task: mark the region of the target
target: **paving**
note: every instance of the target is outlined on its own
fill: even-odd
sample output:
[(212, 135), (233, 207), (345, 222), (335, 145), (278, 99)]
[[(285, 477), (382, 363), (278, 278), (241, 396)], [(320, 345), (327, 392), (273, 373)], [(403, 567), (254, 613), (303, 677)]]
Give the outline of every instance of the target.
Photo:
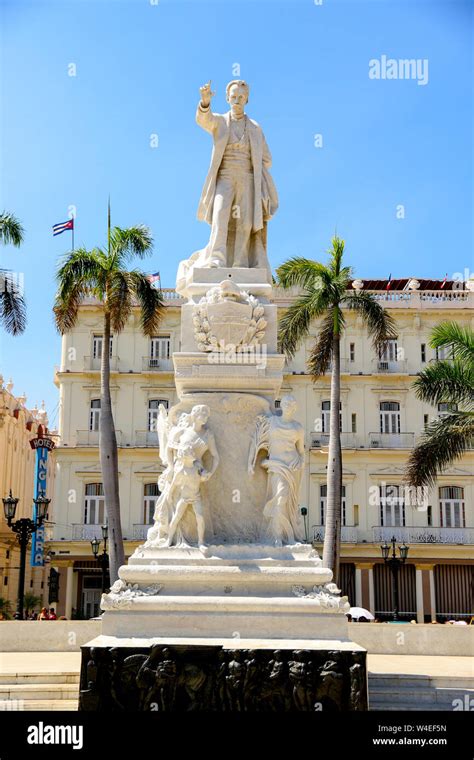
[[(462, 710), (474, 705), (474, 657), (451, 656), (387, 655), (368, 654), (370, 709), (375, 710)], [(0, 654), (0, 709), (41, 710), (77, 710), (80, 663), (80, 652), (9, 652)]]

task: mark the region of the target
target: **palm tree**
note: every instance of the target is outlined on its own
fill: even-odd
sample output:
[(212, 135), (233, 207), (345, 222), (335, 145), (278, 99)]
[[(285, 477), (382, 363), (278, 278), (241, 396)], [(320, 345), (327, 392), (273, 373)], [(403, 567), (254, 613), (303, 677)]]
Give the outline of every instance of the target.
[(0, 597), (0, 620), (7, 620), (11, 619), (12, 614), (11, 613), (11, 602), (3, 597)]
[(419, 374), (414, 386), (416, 396), (423, 401), (433, 404), (444, 403), (448, 404), (448, 411), (441, 417), (428, 425), (421, 441), (413, 450), (408, 460), (406, 472), (409, 484), (418, 487), (435, 485), (437, 473), (461, 457), (474, 443), (474, 332), (468, 328), (461, 327), (458, 323), (446, 321), (433, 328), (430, 344), (433, 348), (448, 350), (449, 359), (434, 362), (428, 366)]
[(143, 258), (151, 254), (153, 242), (149, 229), (142, 225), (124, 229), (118, 227), (110, 228), (110, 214), (107, 250), (96, 248), (90, 251), (80, 248), (68, 253), (60, 264), (57, 275), (58, 288), (54, 309), (57, 328), (62, 335), (73, 328), (77, 320), (79, 308), (84, 297), (93, 296), (103, 304), (103, 347), (101, 359), (101, 400), (99, 434), (99, 448), (108, 526), (110, 561), (110, 577), (112, 584), (118, 577), (118, 569), (125, 562), (120, 516), (117, 443), (111, 404), (109, 350), (111, 331), (118, 333), (123, 329), (134, 305), (138, 304), (140, 311), (141, 327), (144, 334), (150, 336), (156, 332), (163, 314), (164, 303), (161, 291), (154, 288), (145, 273), (136, 269), (128, 270), (125, 265), (133, 257)]
[[(26, 305), (20, 288), (13, 272), (0, 267), (0, 322), (9, 334), (16, 335), (24, 332), (26, 325)], [(13, 214), (3, 211), (0, 215), (0, 243), (4, 245), (12, 245), (18, 248), (23, 243), (24, 230), (21, 224)]]
[(332, 240), (328, 264), (298, 257), (289, 260), (277, 269), (278, 284), (284, 288), (298, 287), (302, 292), (284, 314), (279, 327), (279, 347), (289, 358), (293, 357), (300, 343), (306, 338), (315, 319), (321, 319), (317, 336), (308, 361), (308, 368), (315, 381), (331, 367), (329, 444), (327, 474), (327, 494), (323, 556), (323, 565), (332, 569), (335, 581), (338, 582), (341, 526), (342, 457), (339, 423), (340, 391), (340, 342), (345, 326), (343, 307), (356, 310), (363, 320), (373, 343), (374, 350), (378, 352), (384, 347), (388, 339), (395, 337), (394, 321), (372, 295), (366, 292), (348, 290), (352, 277), (352, 268), (343, 265), (344, 241), (335, 235)]
[(27, 617), (30, 611), (34, 611), (36, 607), (40, 607), (42, 604), (42, 598), (30, 592), (24, 593), (24, 601), (23, 599), (25, 613)]

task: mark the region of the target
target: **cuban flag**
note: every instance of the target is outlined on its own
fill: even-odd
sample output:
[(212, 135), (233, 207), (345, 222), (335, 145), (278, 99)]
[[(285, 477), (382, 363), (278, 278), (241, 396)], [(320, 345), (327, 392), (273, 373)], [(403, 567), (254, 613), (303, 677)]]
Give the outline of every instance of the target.
[(391, 288), (392, 276), (390, 273), (386, 287), (386, 291), (390, 290)]
[(74, 219), (72, 218), (65, 222), (56, 224), (52, 226), (53, 232), (53, 237), (60, 234), (67, 230), (74, 230)]

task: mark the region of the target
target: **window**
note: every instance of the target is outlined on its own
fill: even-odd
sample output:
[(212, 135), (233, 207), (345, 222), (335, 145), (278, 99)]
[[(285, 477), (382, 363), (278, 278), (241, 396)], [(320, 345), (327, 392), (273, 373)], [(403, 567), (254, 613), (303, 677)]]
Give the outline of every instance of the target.
[[(321, 406), (322, 410), (322, 433), (330, 433), (330, 401), (323, 401)], [(342, 432), (342, 406), (340, 401), (339, 408), (340, 409), (339, 416), (339, 431)]]
[(281, 407), (281, 401), (280, 399), (276, 399), (274, 403), (275, 409), (280, 409)]
[(349, 354), (350, 362), (354, 362), (355, 360), (355, 343), (350, 343), (349, 350)]
[(157, 431), (157, 424), (159, 409), (161, 403), (167, 410), (169, 406), (169, 401), (166, 399), (153, 399), (148, 401), (148, 431), (153, 432)]
[(351, 429), (352, 433), (356, 433), (357, 431), (357, 417), (356, 413), (352, 413), (351, 416)]
[(453, 412), (457, 412), (458, 410), (457, 404), (453, 403), (446, 402), (438, 403), (438, 415), (441, 420), (448, 415)]
[(380, 402), (380, 433), (385, 434), (400, 434), (400, 404), (397, 402), (390, 402), (386, 401), (384, 402)]
[(441, 361), (450, 360), (452, 357), (452, 346), (444, 346), (435, 349), (435, 356), (437, 361)]
[(380, 503), (380, 526), (397, 527), (405, 526), (405, 504), (403, 494), (403, 486), (384, 484), (379, 487)]
[(90, 403), (90, 410), (89, 431), (99, 431), (100, 411), (101, 403), (100, 399), (92, 399)]
[(90, 483), (85, 485), (84, 518), (84, 524), (102, 525), (104, 521), (105, 507), (105, 502), (102, 483)]
[(379, 363), (385, 363), (396, 362), (398, 359), (398, 344), (397, 339), (391, 339), (386, 342), (384, 346), (379, 352)]
[[(320, 484), (320, 525), (323, 526), (325, 525), (325, 517), (327, 498), (327, 484)], [(341, 492), (341, 497), (342, 526), (346, 526), (346, 489), (345, 485), (342, 485)]]
[(421, 362), (424, 363), (426, 362), (426, 344), (422, 343), (420, 347), (421, 351)]
[(432, 506), (430, 505), (428, 505), (427, 510), (427, 525), (428, 527), (432, 527), (433, 525), (433, 521)]
[(429, 416), (428, 414), (424, 414), (423, 417), (423, 424), (426, 431), (427, 426), (428, 428), (429, 422)]
[(148, 483), (144, 485), (144, 508), (143, 512), (144, 518), (144, 524), (152, 524), (157, 500), (160, 494), (159, 488), (157, 483)]
[[(99, 334), (93, 335), (93, 359), (101, 359), (102, 355), (103, 339), (103, 335)], [(113, 336), (110, 336), (109, 349), (109, 356), (112, 356), (113, 340)]]
[(440, 527), (452, 528), (465, 527), (465, 512), (464, 489), (456, 486), (448, 486), (439, 488), (440, 508)]
[(158, 336), (151, 338), (150, 345), (150, 366), (159, 366), (160, 361), (165, 361), (170, 359), (170, 345), (171, 341), (169, 335), (166, 336)]

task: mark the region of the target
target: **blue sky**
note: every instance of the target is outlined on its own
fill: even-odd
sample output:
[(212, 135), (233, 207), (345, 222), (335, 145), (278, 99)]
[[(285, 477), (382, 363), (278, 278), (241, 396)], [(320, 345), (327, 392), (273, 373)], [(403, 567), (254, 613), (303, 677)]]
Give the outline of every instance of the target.
[[(2, 0), (1, 112), (2, 120), (0, 207), (15, 212), (27, 231), (22, 249), (3, 248), (1, 265), (23, 272), (30, 321), (25, 335), (14, 339), (2, 335), (1, 372), (15, 381), (14, 393), (26, 392), (30, 406), (44, 398), (53, 423), (58, 396), (52, 378), (61, 353), (51, 315), (56, 261), (70, 246), (70, 233), (53, 238), (50, 225), (67, 219), (69, 206), (76, 206), (76, 243), (90, 247), (104, 243), (108, 193), (112, 201), (112, 222), (124, 226), (139, 222), (150, 225), (156, 242), (153, 257), (142, 265), (150, 273), (160, 269), (164, 288), (174, 286), (177, 263), (207, 242), (209, 226), (196, 220), (197, 204), (210, 157), (211, 139), (193, 120), (200, 85), (211, 79), (216, 93), (213, 110), (226, 111), (225, 90), (236, 63), (251, 87), (248, 113), (262, 125), (273, 156), (273, 174), (280, 196), (280, 209), (269, 225), (269, 256), (273, 267), (294, 254), (322, 258), (335, 230), (346, 239), (347, 257), (360, 277), (415, 276), (436, 278), (474, 268), (472, 212), (472, 3), (455, 1), (347, 2), (324, 0), (320, 6), (312, 0), (271, 1), (87, 0), (53, 2), (46, 0)], [(369, 61), (380, 57), (428, 59), (428, 83), (422, 86), (415, 80), (369, 79)], [(158, 148), (150, 147), (150, 135), (158, 134)], [(322, 147), (315, 147), (314, 134), (322, 134)], [(404, 206), (404, 218), (397, 218), (398, 206)], [(69, 76), (71, 63), (76, 66), (76, 76)]]

